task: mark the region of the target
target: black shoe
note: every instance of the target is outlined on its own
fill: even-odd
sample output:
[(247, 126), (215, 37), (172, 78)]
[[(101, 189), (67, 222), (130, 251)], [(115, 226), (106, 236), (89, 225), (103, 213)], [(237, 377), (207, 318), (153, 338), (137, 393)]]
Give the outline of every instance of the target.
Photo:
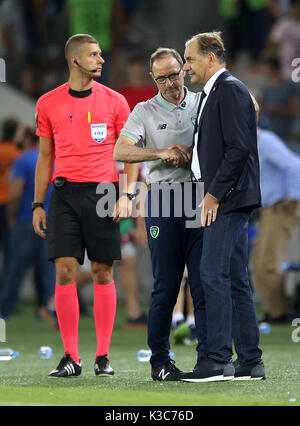
[(232, 362), (221, 363), (209, 358), (204, 358), (198, 361), (193, 371), (183, 374), (181, 378), (182, 381), (193, 382), (203, 382), (222, 381), (226, 381), (233, 380), (235, 370)]
[(136, 318), (127, 318), (127, 320), (124, 326), (124, 328), (128, 330), (141, 329), (146, 329), (147, 327), (147, 316), (144, 314), (142, 314)]
[(69, 354), (65, 354), (65, 355), (61, 360), (56, 369), (50, 372), (48, 376), (50, 378), (60, 378), (65, 377), (63, 378), (70, 377), (79, 376), (81, 373), (82, 368), (81, 366), (81, 362), (77, 364), (71, 357)]
[(96, 376), (105, 377), (111, 376), (114, 375), (114, 371), (110, 365), (110, 363), (107, 357), (107, 355), (102, 355), (104, 356), (98, 356), (95, 361), (94, 369)]
[(152, 378), (153, 380), (162, 381), (175, 381), (180, 380), (181, 376), (183, 372), (175, 366), (175, 361), (170, 359), (167, 363), (156, 368), (152, 368)]
[(258, 321), (259, 324), (266, 322), (270, 324), (279, 325), (286, 324), (290, 324), (292, 320), (291, 315), (288, 315), (288, 314), (275, 317), (272, 317), (268, 314), (264, 314)]
[(235, 381), (240, 380), (264, 380), (266, 377), (265, 369), (263, 361), (261, 361), (248, 365), (241, 365), (237, 359), (233, 364), (235, 368), (235, 372), (234, 379)]

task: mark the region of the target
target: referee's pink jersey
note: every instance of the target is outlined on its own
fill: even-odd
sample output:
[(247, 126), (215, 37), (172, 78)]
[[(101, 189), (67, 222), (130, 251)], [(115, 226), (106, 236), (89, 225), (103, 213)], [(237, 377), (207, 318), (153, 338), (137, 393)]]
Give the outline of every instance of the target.
[(118, 182), (118, 175), (113, 157), (113, 152), (116, 139), (119, 135), (129, 115), (130, 111), (127, 101), (122, 95), (94, 80), (91, 94), (81, 98), (72, 96), (69, 92), (70, 88), (68, 82), (62, 85), (40, 97), (38, 101), (36, 110), (37, 118), (37, 135), (43, 137), (53, 137), (55, 147), (55, 169), (53, 180), (58, 176), (65, 177), (68, 181), (79, 182)]

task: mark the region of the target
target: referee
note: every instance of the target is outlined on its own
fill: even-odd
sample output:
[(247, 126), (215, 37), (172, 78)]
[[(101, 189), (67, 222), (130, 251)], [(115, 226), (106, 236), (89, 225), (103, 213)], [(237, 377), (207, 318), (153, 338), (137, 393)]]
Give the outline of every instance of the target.
[[(206, 328), (204, 302), (200, 281), (199, 258), (202, 241), (202, 227), (186, 228), (187, 218), (184, 213), (178, 218), (175, 199), (170, 196), (170, 217), (164, 217), (162, 208), (163, 192), (160, 193), (159, 214), (151, 214), (152, 193), (156, 191), (155, 184), (160, 183), (167, 191), (169, 184), (176, 185), (184, 200), (185, 183), (192, 180), (189, 159), (194, 128), (194, 123), (200, 98), (200, 93), (189, 92), (184, 83), (183, 61), (178, 52), (167, 48), (160, 48), (152, 54), (150, 61), (151, 75), (157, 86), (159, 93), (151, 99), (136, 105), (124, 127), (115, 147), (114, 154), (115, 160), (130, 162), (148, 161), (147, 166), (149, 170), (146, 180), (150, 188), (148, 192), (148, 213), (146, 219), (146, 225), (154, 279), (154, 283), (148, 319), (148, 343), (152, 352), (151, 361), (153, 380), (162, 380), (171, 381), (180, 380), (181, 373), (169, 356), (170, 343), (169, 339), (173, 308), (176, 302), (186, 263), (188, 270), (189, 282), (195, 310), (195, 321), (198, 343), (198, 358), (206, 349)], [(196, 183), (190, 183), (194, 204), (196, 199)], [(135, 144), (142, 141), (144, 146), (140, 147)]]
[[(34, 202), (32, 206), (34, 231), (43, 238), (48, 238), (48, 259), (55, 262), (56, 274), (55, 305), (65, 353), (57, 367), (48, 376), (56, 378), (81, 375), (81, 367), (78, 346), (78, 333), (79, 311), (76, 282), (76, 272), (79, 264), (83, 264), (85, 249), (91, 262), (91, 270), (94, 283), (94, 314), (97, 342), (94, 368), (96, 376), (109, 376), (115, 374), (109, 362), (109, 349), (116, 308), (116, 292), (113, 274), (113, 261), (120, 259), (120, 246), (119, 221), (121, 217), (127, 217), (130, 213), (131, 203), (126, 194), (121, 196), (110, 215), (103, 217), (97, 215), (96, 208), (104, 183), (111, 183), (110, 189), (111, 195), (118, 194), (118, 177), (113, 156), (115, 142), (129, 115), (129, 108), (125, 97), (93, 80), (100, 77), (104, 62), (98, 42), (95, 38), (86, 34), (78, 34), (69, 38), (65, 46), (65, 53), (70, 73), (68, 82), (43, 95), (37, 102), (37, 134), (40, 138), (40, 150), (36, 170)], [(43, 204), (51, 179), (54, 185), (54, 190), (50, 201), (48, 219), (43, 208)], [(138, 165), (126, 169), (129, 185), (131, 176), (136, 177)]]

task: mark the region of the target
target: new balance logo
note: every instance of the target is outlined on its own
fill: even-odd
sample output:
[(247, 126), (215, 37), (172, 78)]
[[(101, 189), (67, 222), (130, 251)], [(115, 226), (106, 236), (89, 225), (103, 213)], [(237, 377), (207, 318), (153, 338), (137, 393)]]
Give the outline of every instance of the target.
[(159, 372), (158, 377), (161, 377), (162, 380), (165, 380), (166, 378), (170, 373), (171, 372), (167, 372), (165, 375), (165, 370), (163, 369)]
[(157, 128), (157, 130), (163, 130), (167, 128), (167, 124), (159, 124)]

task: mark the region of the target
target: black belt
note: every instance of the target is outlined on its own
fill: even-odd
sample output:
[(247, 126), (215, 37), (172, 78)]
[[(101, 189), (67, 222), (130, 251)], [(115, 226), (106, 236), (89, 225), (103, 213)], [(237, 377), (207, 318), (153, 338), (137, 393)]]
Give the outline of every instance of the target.
[[(96, 186), (100, 184), (100, 182), (77, 182), (69, 181), (64, 177), (57, 177), (53, 182), (54, 187), (56, 188), (60, 188), (67, 184), (67, 185), (77, 187), (78, 187)], [(116, 185), (117, 185), (117, 182), (110, 182), (112, 183)]]

